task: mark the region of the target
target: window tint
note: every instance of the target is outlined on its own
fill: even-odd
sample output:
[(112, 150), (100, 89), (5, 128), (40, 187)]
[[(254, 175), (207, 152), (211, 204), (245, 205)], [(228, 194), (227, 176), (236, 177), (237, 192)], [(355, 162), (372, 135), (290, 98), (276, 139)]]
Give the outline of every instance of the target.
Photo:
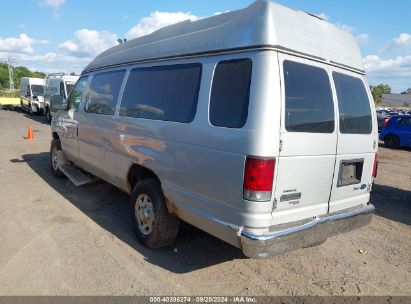
[(179, 65), (161, 66), (146, 68), (141, 68), (133, 69), (129, 75), (122, 99), (120, 110), (120, 115), (124, 116), (167, 121), (184, 122), (191, 122), (194, 118), (196, 112), (201, 76), (202, 68), (201, 64), (183, 64)]
[(115, 113), (115, 109), (121, 85), (126, 71), (124, 70), (117, 70), (115, 71), (105, 72), (94, 75), (91, 81), (89, 90), (86, 97), (85, 110), (86, 112), (107, 115), (112, 115)]
[(369, 100), (364, 85), (361, 79), (335, 72), (333, 74), (337, 95), (339, 108), (340, 132), (348, 134), (370, 134), (372, 130), (371, 107), (370, 109)]
[(290, 61), (284, 61), (285, 101), (285, 126), (287, 131), (294, 132), (331, 133), (334, 131), (334, 110), (332, 94), (327, 72), (323, 69), (316, 67)]
[(60, 95), (64, 97), (62, 98), (67, 98), (65, 95), (64, 87), (64, 83), (62, 82), (60, 82)]
[(73, 109), (78, 110), (80, 103), (82, 95), (86, 87), (87, 83), (88, 76), (84, 76), (79, 79), (72, 91), (69, 97), (68, 106), (67, 105), (67, 110)]
[(234, 128), (239, 128), (243, 127), (247, 120), (251, 79), (252, 63), (251, 59), (239, 59), (241, 60), (220, 61), (216, 67), (213, 80), (210, 103), (210, 123), (215, 126)]
[(409, 117), (403, 117), (401, 118), (400, 118), (398, 122), (399, 122), (399, 124), (406, 126), (411, 126), (411, 118)]

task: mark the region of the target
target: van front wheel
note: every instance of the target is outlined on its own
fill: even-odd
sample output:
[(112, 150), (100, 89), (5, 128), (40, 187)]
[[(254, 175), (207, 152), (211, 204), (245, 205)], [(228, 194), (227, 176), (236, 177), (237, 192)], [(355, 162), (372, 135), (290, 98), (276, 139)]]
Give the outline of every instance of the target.
[(179, 224), (179, 219), (173, 215), (169, 213), (165, 202), (165, 198), (162, 192), (160, 184), (157, 179), (144, 179), (136, 184), (131, 196), (130, 211), (133, 227), (138, 238), (146, 247), (153, 249), (167, 246), (172, 244), (177, 236)]
[(45, 116), (46, 114), (46, 118), (49, 123), (51, 123), (52, 118), (51, 116), (50, 109), (47, 107), (45, 111), (46, 111)]
[(63, 172), (59, 169), (58, 164), (58, 151), (61, 151), (61, 144), (59, 139), (53, 139), (51, 143), (50, 152), (50, 167), (53, 175), (59, 178), (64, 178), (65, 176)]
[(32, 104), (30, 102), (28, 105), (28, 109), (29, 115), (33, 115), (34, 113), (32, 108)]

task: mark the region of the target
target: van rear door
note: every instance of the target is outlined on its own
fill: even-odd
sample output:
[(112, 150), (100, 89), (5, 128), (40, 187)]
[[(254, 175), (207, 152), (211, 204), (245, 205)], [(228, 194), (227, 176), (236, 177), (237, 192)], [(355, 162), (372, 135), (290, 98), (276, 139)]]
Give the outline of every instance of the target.
[(335, 93), (338, 103), (339, 120), (337, 153), (335, 167), (335, 172), (332, 191), (330, 199), (330, 213), (345, 209), (367, 204), (370, 197), (370, 191), (373, 179), (372, 175), (377, 147), (377, 130), (375, 112), (368, 86), (365, 81), (364, 76), (340, 69), (333, 69), (332, 76), (335, 89)]
[(326, 214), (328, 210), (336, 158), (337, 135), (336, 130), (336, 107), (334, 103), (331, 82), (331, 75), (327, 66), (321, 63), (285, 54), (279, 54), (280, 75), (282, 83), (282, 111), (280, 152), (278, 161), (276, 165), (278, 168), (275, 180), (275, 207), (273, 211), (273, 224), (295, 221), (315, 216)]

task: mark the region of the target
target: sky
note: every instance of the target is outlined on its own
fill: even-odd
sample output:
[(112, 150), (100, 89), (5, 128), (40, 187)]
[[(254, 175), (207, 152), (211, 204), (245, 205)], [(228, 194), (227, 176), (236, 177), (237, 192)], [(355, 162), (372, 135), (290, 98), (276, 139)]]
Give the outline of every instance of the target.
[[(16, 66), (23, 65), (34, 71), (51, 72), (74, 72), (79, 74), (90, 61), (101, 52), (117, 43), (118, 38), (132, 39), (148, 34), (161, 27), (188, 19), (194, 20), (212, 15), (246, 7), (254, 1), (248, 0), (209, 0), (205, 1), (187, 0), (172, 1), (168, 0), (55, 0), (5, 0), (3, 4), (0, 25), (0, 62), (11, 56)], [(411, 87), (411, 0), (275, 0), (280, 4), (317, 15), (352, 34), (356, 39), (361, 50), (368, 81), (372, 85), (383, 83), (389, 84), (394, 92), (399, 93)]]

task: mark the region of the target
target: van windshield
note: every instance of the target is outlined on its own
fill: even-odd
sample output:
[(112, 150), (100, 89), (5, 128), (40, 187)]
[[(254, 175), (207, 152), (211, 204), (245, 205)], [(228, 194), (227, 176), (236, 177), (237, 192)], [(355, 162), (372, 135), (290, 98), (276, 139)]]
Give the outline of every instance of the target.
[(39, 96), (43, 96), (44, 94), (44, 86), (42, 85), (31, 85), (31, 87), (33, 95)]
[(67, 96), (69, 95), (73, 88), (75, 84), (74, 82), (66, 82), (66, 86)]

